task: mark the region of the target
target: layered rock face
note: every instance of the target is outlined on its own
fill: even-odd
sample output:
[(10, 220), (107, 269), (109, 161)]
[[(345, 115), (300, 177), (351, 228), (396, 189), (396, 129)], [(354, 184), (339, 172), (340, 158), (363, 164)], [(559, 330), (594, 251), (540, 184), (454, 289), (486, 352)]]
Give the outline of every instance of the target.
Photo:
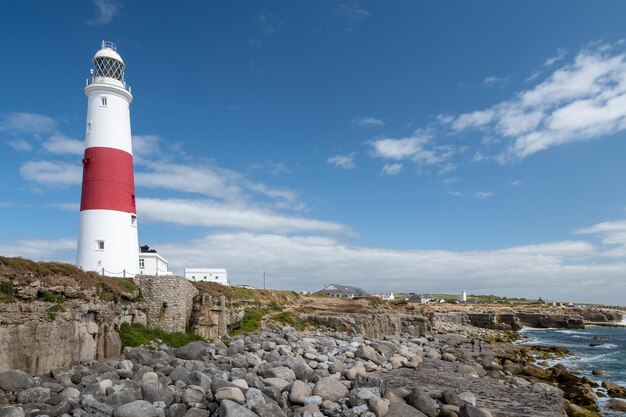
[(213, 321), (199, 321), (195, 326), (192, 319), (193, 301), (198, 292), (186, 279), (178, 277), (144, 277), (134, 279), (136, 287), (113, 301), (107, 301), (107, 296), (98, 289), (81, 289), (71, 285), (49, 287), (39, 281), (13, 283), (11, 302), (0, 302), (0, 371), (19, 369), (35, 374), (42, 374), (54, 369), (65, 368), (76, 363), (91, 363), (98, 360), (119, 356), (122, 346), (118, 331), (122, 323), (137, 324), (159, 328), (172, 332), (185, 332), (190, 324), (200, 335), (213, 338), (225, 335), (230, 325), (241, 321), (241, 314), (222, 307), (213, 312), (211, 305), (199, 305), (196, 317), (212, 317)]
[(345, 332), (352, 334), (358, 334), (373, 338), (383, 338), (389, 335), (394, 335), (409, 334), (413, 336), (423, 336), (430, 332), (431, 328), (430, 322), (428, 318), (421, 315), (415, 314), (383, 313), (368, 314), (356, 313), (345, 313), (343, 314), (327, 315), (305, 314), (301, 315), (301, 317), (313, 323), (332, 328), (338, 331)]

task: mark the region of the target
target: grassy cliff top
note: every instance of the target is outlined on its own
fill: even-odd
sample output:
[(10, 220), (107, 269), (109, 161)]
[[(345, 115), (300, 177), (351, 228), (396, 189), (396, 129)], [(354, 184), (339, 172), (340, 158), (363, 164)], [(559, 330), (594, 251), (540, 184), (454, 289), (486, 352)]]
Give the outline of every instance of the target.
[(101, 299), (118, 299), (124, 294), (136, 292), (137, 288), (131, 279), (103, 277), (94, 272), (86, 272), (75, 266), (70, 264), (54, 262), (39, 262), (17, 257), (6, 257), (0, 256), (0, 301), (4, 301), (13, 296), (13, 287), (20, 286), (32, 285), (38, 282), (42, 288), (65, 287), (71, 287), (83, 290), (95, 290)]

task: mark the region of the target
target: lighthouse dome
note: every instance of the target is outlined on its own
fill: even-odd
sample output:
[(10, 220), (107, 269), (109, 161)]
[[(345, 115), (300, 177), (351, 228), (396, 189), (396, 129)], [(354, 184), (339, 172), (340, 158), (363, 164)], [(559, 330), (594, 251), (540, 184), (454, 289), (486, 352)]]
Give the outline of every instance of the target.
[(124, 75), (125, 65), (120, 55), (117, 53), (115, 44), (103, 40), (101, 49), (97, 51), (93, 59), (94, 69), (94, 77), (106, 77), (115, 79), (124, 83)]

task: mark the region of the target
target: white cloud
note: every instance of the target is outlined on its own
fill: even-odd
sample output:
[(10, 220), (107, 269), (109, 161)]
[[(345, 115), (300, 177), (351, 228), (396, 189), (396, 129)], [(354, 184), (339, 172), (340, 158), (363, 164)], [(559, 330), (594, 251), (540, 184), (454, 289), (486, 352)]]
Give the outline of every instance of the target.
[[(563, 300), (598, 302), (623, 304), (622, 294), (626, 287), (623, 277), (625, 263), (601, 264), (587, 261), (598, 255), (597, 249), (587, 242), (569, 241), (513, 247), (500, 250), (459, 252), (436, 250), (397, 250), (349, 245), (337, 239), (314, 236), (281, 236), (273, 234), (224, 233), (186, 242), (159, 244), (159, 252), (170, 259), (173, 270), (180, 271), (186, 267), (209, 265), (224, 265), (228, 270), (233, 282), (261, 286), (260, 271), (267, 271), (269, 287), (296, 290), (317, 290), (332, 277), (340, 277), (343, 284), (360, 286), (372, 291), (452, 292), (465, 288), (472, 292), (516, 296), (553, 298)], [(584, 282), (599, 276), (606, 280), (606, 284), (590, 292), (580, 293), (580, 287)]]
[(69, 138), (61, 134), (55, 134), (43, 143), (43, 147), (48, 151), (55, 154), (83, 155), (85, 147), (84, 142), (80, 140)]
[(460, 197), (462, 194), (460, 192), (456, 191), (449, 191), (445, 192), (449, 195), (450, 195), (454, 197)]
[(544, 67), (550, 67), (564, 59), (567, 53), (566, 49), (560, 48), (557, 51), (556, 55), (547, 59), (544, 63)]
[[(480, 129), (506, 139), (508, 144), (498, 157), (498, 161), (505, 162), (522, 159), (541, 151), (573, 141), (587, 140), (626, 130), (626, 53), (617, 51), (620, 45), (596, 45), (581, 50), (572, 62), (555, 69), (544, 81), (529, 89), (518, 93), (512, 98), (487, 109), (472, 111), (458, 116), (449, 123), (456, 133), (471, 129)], [(567, 53), (560, 49), (557, 55), (546, 61), (545, 67), (551, 67), (562, 61)]]
[(483, 85), (488, 86), (486, 87), (491, 87), (508, 83), (510, 80), (510, 76), (502, 77), (493, 76), (489, 76), (483, 80)]
[(359, 126), (364, 127), (369, 127), (384, 126), (384, 124), (383, 120), (371, 117), (359, 117), (352, 120), (352, 123)]
[[(376, 157), (395, 160), (403, 160), (408, 159), (421, 164), (435, 165), (443, 163), (451, 157), (455, 152), (455, 148), (449, 145), (438, 146), (431, 144), (431, 135), (418, 130), (411, 136), (399, 139), (391, 138), (378, 139), (369, 141), (368, 144), (372, 147), (371, 154)], [(445, 165), (442, 169), (446, 170)]]
[(516, 187), (514, 186), (518, 186), (522, 184), (523, 182), (524, 181), (516, 180), (511, 182), (510, 181), (510, 185)]
[(21, 152), (28, 152), (32, 150), (32, 146), (29, 142), (25, 140), (20, 138), (20, 139), (9, 140), (7, 143), (16, 151)]
[(67, 186), (80, 184), (82, 179), (82, 168), (80, 164), (73, 164), (60, 161), (27, 161), (20, 168), (20, 173), (23, 178), (27, 180), (36, 182), (47, 185), (58, 186)]
[(490, 198), (494, 196), (494, 193), (492, 192), (488, 192), (480, 191), (482, 192), (477, 192), (472, 195), (474, 198), (479, 199), (485, 199)]
[(88, 23), (95, 26), (101, 26), (106, 24), (110, 22), (115, 16), (119, 10), (119, 5), (117, 1), (113, 0), (93, 0), (96, 10), (96, 16), (92, 19), (88, 19), (87, 22)]
[(340, 4), (333, 10), (333, 14), (339, 21), (338, 23), (342, 25), (342, 32), (351, 33), (357, 25), (363, 22), (370, 16), (370, 12), (361, 8), (355, 1), (345, 1)]
[(328, 158), (327, 161), (329, 164), (348, 170), (355, 169), (356, 167), (354, 163), (354, 154), (347, 155), (336, 155)]
[(139, 198), (138, 203), (138, 212), (142, 221), (171, 223), (180, 225), (255, 231), (270, 231), (274, 233), (307, 232), (313, 231), (320, 232), (349, 232), (349, 228), (341, 224), (313, 219), (283, 215), (275, 212), (244, 204), (226, 204), (205, 200), (159, 199), (149, 198)]
[(76, 240), (71, 238), (53, 239), (46, 239), (35, 237), (23, 237), (25, 238), (6, 240), (7, 239), (0, 240), (0, 255), (11, 257), (22, 257), (35, 260), (51, 260), (74, 263), (75, 262)]
[(392, 164), (385, 164), (382, 169), (381, 171), (381, 175), (386, 175), (390, 176), (398, 174), (401, 170), (403, 166), (403, 165), (399, 163), (396, 163)]
[(7, 132), (17, 134), (21, 134), (36, 135), (50, 133), (56, 129), (57, 123), (53, 118), (47, 116), (31, 113), (10, 112), (3, 115), (0, 119), (0, 132)]

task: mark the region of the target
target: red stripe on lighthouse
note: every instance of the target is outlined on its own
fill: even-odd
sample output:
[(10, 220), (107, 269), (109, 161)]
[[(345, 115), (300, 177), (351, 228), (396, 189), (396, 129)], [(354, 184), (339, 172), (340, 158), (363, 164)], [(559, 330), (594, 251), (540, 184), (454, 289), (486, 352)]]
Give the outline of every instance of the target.
[(81, 204), (80, 210), (100, 209), (120, 211), (130, 213), (136, 213), (134, 185), (133, 158), (128, 152), (113, 148), (103, 147), (92, 147), (85, 150), (83, 162), (83, 174)]

